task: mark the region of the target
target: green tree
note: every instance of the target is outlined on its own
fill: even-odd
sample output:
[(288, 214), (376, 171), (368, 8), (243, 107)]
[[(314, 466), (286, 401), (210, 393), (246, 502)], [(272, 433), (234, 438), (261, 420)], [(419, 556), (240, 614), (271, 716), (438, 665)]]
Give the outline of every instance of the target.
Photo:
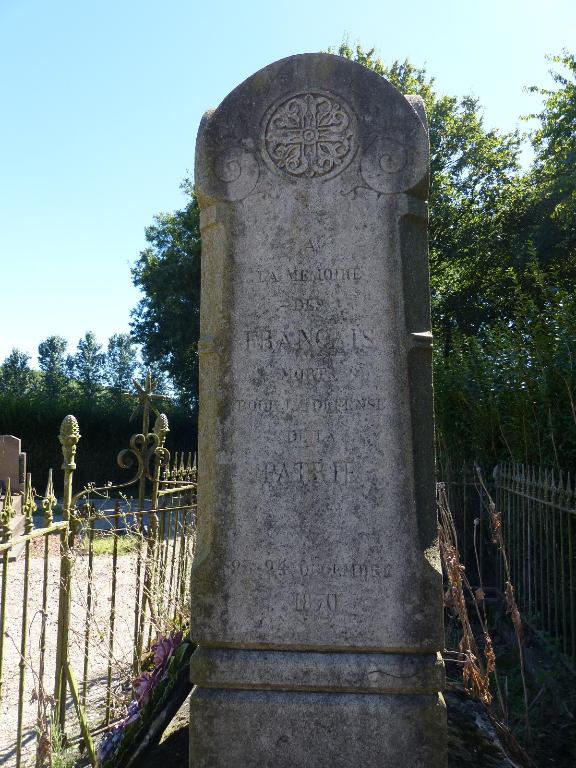
[(190, 180), (184, 180), (182, 188), (188, 199), (184, 208), (173, 213), (156, 215), (154, 224), (146, 229), (147, 248), (141, 252), (138, 260), (132, 270), (133, 283), (142, 290), (144, 296), (132, 312), (131, 326), (133, 337), (142, 347), (145, 361), (156, 364), (169, 374), (182, 402), (193, 409), (197, 400), (198, 349), (200, 290), (200, 247), (199, 210)]
[(453, 333), (479, 334), (492, 324), (514, 312), (510, 291), (504, 288), (514, 281), (508, 269), (510, 261), (504, 237), (505, 202), (518, 178), (521, 137), (517, 134), (485, 129), (480, 100), (467, 96), (460, 99), (438, 92), (434, 78), (428, 77), (425, 69), (416, 67), (407, 60), (385, 66), (372, 50), (365, 51), (360, 45), (353, 50), (345, 43), (338, 50), (338, 54), (359, 63), (387, 79), (403, 93), (421, 96), (425, 104), (429, 126), (431, 156), (430, 205), (430, 264), (435, 332), (447, 355), (451, 351)]
[(30, 356), (15, 347), (5, 359), (0, 370), (0, 392), (14, 395), (23, 396), (27, 395), (32, 389), (34, 384), (34, 375), (29, 366)]
[(64, 338), (54, 335), (49, 337), (40, 343), (38, 349), (38, 361), (40, 369), (43, 373), (43, 389), (49, 398), (57, 398), (61, 396), (67, 387), (68, 381), (68, 377), (66, 371), (66, 356), (67, 342)]
[(551, 89), (533, 86), (529, 90), (542, 96), (543, 104), (540, 112), (529, 116), (540, 123), (530, 136), (535, 155), (531, 169), (517, 186), (509, 211), (508, 236), (515, 253), (520, 255), (524, 265), (528, 266), (524, 290), (543, 302), (543, 294), (530, 278), (533, 263), (545, 273), (548, 282), (554, 279), (560, 288), (574, 287), (576, 283), (576, 57), (566, 51), (559, 55), (548, 58), (563, 69), (559, 72), (552, 69), (550, 73), (556, 87)]
[(105, 365), (105, 376), (106, 382), (115, 395), (132, 390), (132, 381), (135, 376), (139, 366), (138, 356), (136, 347), (131, 337), (128, 333), (113, 334), (108, 341)]
[(102, 351), (102, 347), (97, 341), (95, 334), (91, 332), (87, 332), (84, 337), (79, 340), (76, 353), (69, 359), (69, 368), (78, 384), (81, 392), (86, 401), (91, 402), (95, 400), (101, 389), (104, 379), (104, 367), (106, 356)]

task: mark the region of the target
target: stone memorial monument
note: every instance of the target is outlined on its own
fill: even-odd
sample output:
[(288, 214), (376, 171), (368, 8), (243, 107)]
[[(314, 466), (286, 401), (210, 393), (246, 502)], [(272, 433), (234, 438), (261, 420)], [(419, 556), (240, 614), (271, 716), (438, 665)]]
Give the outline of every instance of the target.
[(430, 317), (427, 250), (428, 135), (422, 101), (402, 95), (381, 76), (338, 56), (308, 53), (278, 61), (250, 77), (203, 118), (197, 142), (196, 179), (203, 242), (201, 307), (198, 538), (192, 576), (192, 639), (199, 644), (192, 661), (191, 764), (195, 768), (305, 768), (329, 767), (442, 768), (446, 763), (443, 665), (442, 582), (436, 536)]

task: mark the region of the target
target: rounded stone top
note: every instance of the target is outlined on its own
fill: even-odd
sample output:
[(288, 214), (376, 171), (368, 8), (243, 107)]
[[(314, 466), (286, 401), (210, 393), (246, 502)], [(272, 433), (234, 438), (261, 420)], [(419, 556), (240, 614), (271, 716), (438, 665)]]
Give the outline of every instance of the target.
[(385, 79), (359, 64), (333, 54), (303, 54), (286, 58), (269, 65), (247, 79), (227, 96), (217, 109), (206, 113), (200, 126), (196, 148), (196, 184), (200, 197), (232, 201), (242, 200), (258, 190), (267, 177), (272, 184), (322, 184), (346, 177), (347, 184), (354, 180), (379, 194), (406, 192), (420, 196), (426, 196), (429, 161), (428, 137), (421, 100), (405, 97)]

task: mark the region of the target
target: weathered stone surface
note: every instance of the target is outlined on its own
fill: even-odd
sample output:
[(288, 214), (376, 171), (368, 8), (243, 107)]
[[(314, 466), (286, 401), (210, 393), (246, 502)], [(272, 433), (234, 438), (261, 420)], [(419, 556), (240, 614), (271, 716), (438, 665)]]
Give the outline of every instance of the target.
[[(219, 739), (230, 728), (243, 731), (233, 760), (223, 740), (203, 765), (280, 765), (276, 746), (254, 758), (255, 743), (281, 743), (290, 728), (301, 729), (312, 717), (311, 743), (338, 729), (340, 751), (361, 766), (388, 765), (408, 754), (408, 765), (442, 766), (446, 757), (440, 745), (445, 729), (440, 677), (432, 686), (429, 673), (443, 644), (440, 570), (436, 541), (427, 234), (428, 138), (421, 105), (404, 97), (381, 77), (340, 57), (314, 54), (291, 57), (258, 71), (204, 118), (197, 141), (196, 172), (203, 238), (199, 446), (198, 544), (192, 574), (192, 638), (202, 647), (192, 665), (207, 686), (216, 680), (221, 688), (195, 689), (191, 706), (198, 728), (192, 738), (192, 761), (207, 753), (210, 733)], [(370, 658), (393, 674), (398, 663), (412, 669), (405, 686), (381, 688), (367, 684)], [(290, 765), (325, 765), (325, 745), (304, 763), (294, 754)], [(372, 733), (354, 747), (356, 717)], [(263, 735), (252, 734), (259, 706), (267, 717)], [(280, 654), (275, 669), (271, 657), (249, 655), (265, 650)], [(275, 722), (287, 706), (291, 714), (282, 726)], [(301, 692), (325, 689), (330, 675), (330, 694)], [(230, 690), (244, 686), (268, 691)], [(396, 661), (396, 654), (419, 657)]]
[[(196, 768), (213, 768), (217, 766), (252, 768), (304, 768), (320, 766), (324, 768), (349, 768), (353, 765), (362, 767), (417, 768), (439, 765), (439, 756), (445, 754), (445, 733), (437, 726), (446, 717), (443, 703), (431, 696), (276, 692), (228, 690), (224, 691), (194, 689), (192, 697), (190, 765)], [(422, 739), (423, 729), (428, 737)]]
[(200, 648), (195, 652), (191, 667), (191, 677), (195, 684), (203, 688), (255, 689), (307, 691), (436, 693), (443, 688), (445, 679), (443, 662), (440, 656), (435, 657), (430, 654), (393, 654), (353, 653), (256, 651)]
[[(448, 719), (448, 768), (529, 768), (532, 764), (529, 758), (517, 746), (514, 757), (509, 755), (496, 729), (487, 715), (485, 707), (479, 702), (471, 700), (463, 694), (447, 693), (446, 700)], [(182, 708), (177, 717), (165, 733), (161, 744), (142, 760), (142, 768), (156, 768), (160, 765), (164, 768), (180, 768), (188, 759), (189, 721), (188, 706)], [(408, 764), (403, 760), (400, 764), (402, 768)]]
[(21, 440), (11, 435), (0, 435), (0, 480), (5, 486), (9, 478), (11, 486), (11, 490), (14, 494), (23, 488), (25, 480), (25, 454), (21, 454)]

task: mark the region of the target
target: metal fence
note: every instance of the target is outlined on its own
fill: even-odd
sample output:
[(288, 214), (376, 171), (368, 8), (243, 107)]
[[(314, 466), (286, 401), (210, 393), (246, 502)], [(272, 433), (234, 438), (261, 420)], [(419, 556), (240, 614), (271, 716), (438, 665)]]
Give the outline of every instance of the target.
[(562, 472), (510, 463), (498, 465), (494, 471), (495, 502), (502, 515), (504, 532), (508, 547), (511, 575), (520, 609), (534, 627), (545, 633), (572, 662), (576, 664), (576, 593), (575, 586), (574, 537), (576, 529), (576, 501), (570, 475)]
[[(445, 489), (450, 510), (454, 521), (461, 560), (465, 565), (468, 577), (473, 584), (483, 583), (486, 588), (500, 589), (501, 584), (497, 562), (498, 554), (493, 546), (486, 506), (486, 499), (475, 466), (470, 464), (456, 464), (445, 463), (441, 468), (440, 477)], [(490, 476), (483, 475), (483, 480), (490, 492), (494, 492)]]
[(516, 463), (501, 463), (490, 473), (480, 473), (475, 466), (463, 465), (456, 467), (447, 465), (442, 468), (442, 477), (457, 530), (459, 549), (469, 577), (474, 582), (482, 580), (484, 586), (503, 593), (505, 579), (500, 556), (492, 541), (488, 515), (489, 493), (502, 517), (504, 539), (508, 554), (511, 578), (518, 605), (526, 621), (554, 645), (571, 665), (576, 665), (576, 586), (575, 579), (576, 490), (569, 474), (540, 467), (530, 467)]
[(7, 487), (0, 517), (0, 764), (43, 767), (55, 744), (82, 742), (92, 765), (96, 763), (92, 738), (124, 715), (132, 681), (139, 674), (154, 639), (185, 629), (188, 623), (189, 573), (193, 554), (195, 527), (196, 466), (191, 453), (171, 456), (165, 446), (169, 423), (164, 414), (157, 414), (153, 430), (148, 429), (153, 403), (153, 385), (150, 378), (138, 391), (143, 410), (142, 432), (132, 437), (129, 448), (119, 453), (118, 462), (125, 469), (133, 468), (133, 477), (119, 485), (88, 486), (73, 493), (76, 447), (80, 438), (78, 422), (70, 415), (63, 420), (59, 437), (63, 452), (64, 490), (61, 504), (55, 497), (51, 471), (45, 494), (37, 497), (28, 474), (23, 500), (24, 534), (12, 535), (14, 511), (11, 493)]

